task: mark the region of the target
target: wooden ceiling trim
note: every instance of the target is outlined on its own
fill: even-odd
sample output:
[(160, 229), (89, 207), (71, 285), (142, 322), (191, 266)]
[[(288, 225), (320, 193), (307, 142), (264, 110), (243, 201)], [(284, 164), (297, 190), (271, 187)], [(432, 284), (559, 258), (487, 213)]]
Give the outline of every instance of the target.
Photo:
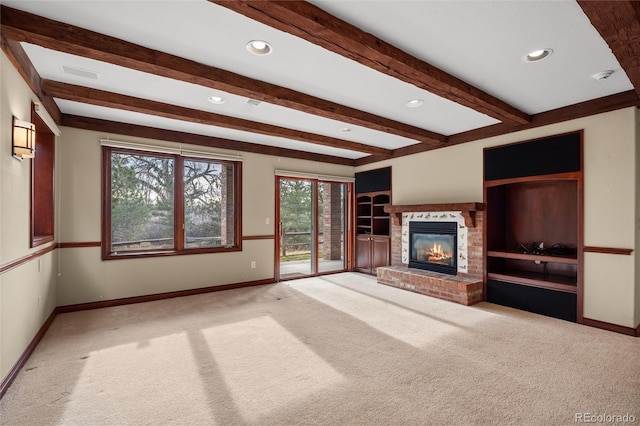
[(608, 1), (578, 0), (578, 3), (595, 28), (611, 49), (633, 85), (637, 94), (640, 95), (640, 2), (631, 0)]
[(289, 89), (246, 77), (224, 70), (134, 44), (115, 38), (4, 6), (0, 6), (0, 16), (3, 34), (10, 39), (32, 43), (47, 48), (93, 59), (157, 75), (204, 86), (234, 94), (324, 117), (353, 125), (357, 125), (419, 141), (433, 146), (441, 146), (447, 137), (437, 133), (345, 106)]
[(348, 141), (302, 131), (267, 124), (195, 109), (188, 108), (145, 99), (132, 97), (115, 93), (45, 79), (41, 82), (43, 91), (46, 95), (57, 98), (106, 107), (120, 109), (184, 121), (216, 126), (266, 135), (286, 138), (309, 143), (371, 154), (390, 155), (391, 151), (386, 149), (360, 143)]
[(474, 141), (503, 134), (510, 133), (562, 122), (612, 111), (624, 108), (636, 106), (640, 106), (640, 99), (634, 90), (629, 91), (568, 106), (533, 115), (531, 123), (526, 125), (510, 126), (504, 124), (500, 124), (457, 134), (449, 137), (448, 145), (452, 145)]
[[(625, 92), (545, 112), (533, 115), (531, 123), (524, 125), (517, 125), (502, 123), (453, 135), (448, 138), (447, 147), (459, 144), (472, 142), (505, 134), (558, 123), (630, 107), (640, 107), (640, 98), (633, 89)], [(432, 150), (419, 143), (409, 146), (394, 150), (391, 158), (397, 158)], [(355, 165), (360, 166), (388, 159), (373, 155), (355, 160)]]
[(0, 37), (0, 44), (3, 51), (22, 77), (32, 91), (40, 101), (55, 122), (59, 125), (62, 114), (59, 108), (55, 102), (51, 97), (47, 97), (42, 91), (41, 86), (41, 79), (35, 68), (22, 47), (17, 41), (7, 40), (3, 33)]
[[(382, 157), (373, 155), (369, 155), (371, 156), (364, 157), (354, 160), (354, 166), (362, 166), (370, 164), (373, 164), (387, 160), (387, 158)], [(423, 152), (425, 151), (420, 151)], [(391, 157), (394, 158), (396, 157)]]
[(499, 99), (451, 75), (436, 67), (410, 55), (396, 47), (339, 19), (316, 6), (303, 1), (208, 0), (214, 3), (227, 8), (257, 21), (296, 36), (383, 73), (502, 121), (524, 124), (530, 121), (529, 115)]
[(195, 134), (156, 128), (87, 117), (64, 114), (62, 118), (62, 126), (118, 135), (122, 135), (190, 144), (240, 152), (248, 152), (266, 155), (299, 159), (327, 163), (350, 166), (354, 166), (354, 160), (346, 158), (276, 147)]

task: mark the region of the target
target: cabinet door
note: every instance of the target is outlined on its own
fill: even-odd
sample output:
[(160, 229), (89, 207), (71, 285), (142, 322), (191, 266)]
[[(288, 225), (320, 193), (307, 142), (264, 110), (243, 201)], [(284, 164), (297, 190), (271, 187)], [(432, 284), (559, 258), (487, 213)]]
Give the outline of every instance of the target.
[(356, 259), (355, 268), (362, 272), (371, 273), (371, 258), (372, 240), (370, 235), (358, 235), (356, 238)]
[(372, 242), (372, 273), (376, 274), (376, 268), (383, 266), (388, 266), (390, 263), (390, 238), (383, 236), (374, 236)]

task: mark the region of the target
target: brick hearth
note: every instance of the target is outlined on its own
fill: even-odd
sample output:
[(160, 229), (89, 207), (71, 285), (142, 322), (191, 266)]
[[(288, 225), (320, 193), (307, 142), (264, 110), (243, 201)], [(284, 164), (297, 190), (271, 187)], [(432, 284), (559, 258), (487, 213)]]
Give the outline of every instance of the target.
[[(433, 204), (425, 205), (393, 206), (388, 210), (393, 216), (391, 231), (391, 266), (378, 268), (377, 276), (379, 283), (470, 306), (483, 300), (483, 281), (484, 277), (483, 264), (483, 205), (479, 203), (459, 203), (457, 204)], [(447, 211), (461, 211), (467, 227), (467, 268), (465, 273), (459, 270), (456, 276), (410, 268), (402, 260), (402, 212), (413, 212), (417, 215), (429, 213)], [(473, 211), (467, 209), (472, 205)]]
[(466, 305), (471, 305), (479, 302), (483, 300), (483, 281), (472, 278), (448, 275), (434, 272), (411, 269), (405, 266), (390, 266), (388, 267), (380, 267), (377, 271), (377, 279), (379, 283), (400, 288), (449, 301)]

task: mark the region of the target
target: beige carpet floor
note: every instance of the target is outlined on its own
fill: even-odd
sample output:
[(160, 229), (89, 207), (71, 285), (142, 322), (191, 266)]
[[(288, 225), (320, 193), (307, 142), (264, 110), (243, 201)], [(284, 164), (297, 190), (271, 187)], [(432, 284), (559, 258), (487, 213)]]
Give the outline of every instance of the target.
[(467, 307), (376, 284), (374, 278), (353, 272), (263, 286), (105, 309), (59, 315), (0, 403), (1, 425), (399, 425), (575, 425), (576, 416), (609, 416), (626, 415), (638, 424), (640, 417), (640, 339), (485, 303)]

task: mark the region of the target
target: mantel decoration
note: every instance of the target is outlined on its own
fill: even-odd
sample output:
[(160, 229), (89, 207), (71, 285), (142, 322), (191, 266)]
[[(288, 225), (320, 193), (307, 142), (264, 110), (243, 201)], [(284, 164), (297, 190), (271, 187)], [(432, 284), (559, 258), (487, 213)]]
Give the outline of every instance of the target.
[(25, 158), (35, 158), (35, 124), (26, 121), (18, 120), (14, 115), (13, 120), (12, 152), (12, 154), (15, 158), (22, 160)]
[(475, 202), (466, 202), (464, 203), (451, 203), (429, 204), (403, 205), (397, 205), (385, 206), (384, 211), (390, 214), (395, 225), (400, 225), (402, 222), (402, 217), (403, 213), (418, 212), (437, 212), (456, 211), (460, 212), (464, 218), (466, 227), (476, 228), (475, 219), (476, 211), (484, 211), (484, 204)]

